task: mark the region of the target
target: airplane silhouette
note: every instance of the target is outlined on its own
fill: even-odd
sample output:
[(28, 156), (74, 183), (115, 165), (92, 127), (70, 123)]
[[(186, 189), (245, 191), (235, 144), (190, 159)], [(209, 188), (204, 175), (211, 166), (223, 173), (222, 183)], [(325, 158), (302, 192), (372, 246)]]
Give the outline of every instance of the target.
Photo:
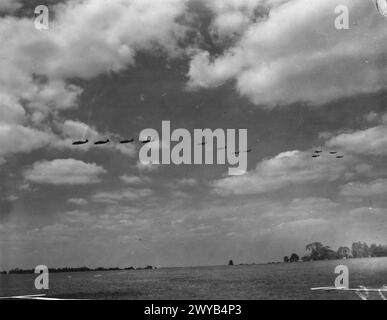
[(315, 151), (314, 153), (316, 154), (320, 154), (323, 153), (322, 146), (320, 146), (320, 149)]
[(97, 145), (103, 145), (108, 143), (111, 141), (108, 139), (106, 140), (98, 141), (93, 144)]
[(134, 138), (129, 139), (120, 141), (120, 145), (121, 144), (133, 143), (134, 142)]
[(245, 151), (238, 151), (233, 154), (238, 155), (242, 152), (249, 153), (253, 150), (251, 148)]
[(155, 141), (151, 139), (146, 139), (148, 140), (140, 141), (140, 142), (144, 144), (145, 144)]
[(90, 141), (87, 139), (86, 140), (82, 140), (73, 142), (72, 145), (81, 145), (86, 144)]

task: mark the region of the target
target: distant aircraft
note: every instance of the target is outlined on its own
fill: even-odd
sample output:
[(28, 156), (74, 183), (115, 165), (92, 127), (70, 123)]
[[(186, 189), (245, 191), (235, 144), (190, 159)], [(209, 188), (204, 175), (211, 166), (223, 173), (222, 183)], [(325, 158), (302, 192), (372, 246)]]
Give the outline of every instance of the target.
[(338, 156), (335, 158), (339, 159), (343, 159), (345, 157), (343, 156)]
[(71, 144), (73, 145), (81, 145), (86, 144), (90, 141), (87, 139), (86, 140), (76, 141)]
[(312, 158), (319, 158), (321, 156), (318, 154), (314, 154), (316, 155), (312, 155)]
[(134, 142), (134, 138), (130, 138), (132, 139), (128, 139), (120, 141), (120, 145), (121, 144), (133, 143)]
[(155, 141), (152, 139), (146, 139), (148, 140), (139, 141), (144, 144), (145, 144)]
[(315, 150), (314, 154), (315, 152), (315, 154), (319, 154), (323, 153), (322, 146), (321, 146), (319, 150)]
[(98, 141), (93, 144), (97, 145), (103, 145), (108, 143), (111, 141), (108, 139), (106, 140)]
[(338, 152), (335, 151), (331, 151), (330, 154), (334, 155), (338, 153)]
[(233, 154), (238, 155), (242, 152), (246, 153), (250, 153), (252, 151), (251, 147), (250, 149), (248, 149), (245, 151), (238, 151)]

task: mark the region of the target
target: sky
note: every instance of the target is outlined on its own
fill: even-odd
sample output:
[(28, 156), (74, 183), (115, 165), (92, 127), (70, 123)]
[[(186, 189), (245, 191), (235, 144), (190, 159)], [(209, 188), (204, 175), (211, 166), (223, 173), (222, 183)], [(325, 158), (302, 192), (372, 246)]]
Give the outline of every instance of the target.
[[(34, 9), (41, 1), (0, 0), (0, 240), (0, 269), (19, 267), (30, 268), (42, 264), (51, 267), (74, 266), (189, 266), (226, 264), (230, 258), (236, 263), (279, 261), (294, 252), (304, 256), (306, 243), (319, 241), (334, 248), (354, 242), (387, 243), (387, 178), (386, 169), (387, 147), (387, 18), (377, 11), (374, 1), (356, 0), (76, 0), (46, 1), (50, 14), (49, 30), (39, 30), (34, 27)], [(228, 165), (143, 165), (139, 161), (140, 142), (120, 145), (119, 140), (138, 136), (141, 130), (152, 127), (160, 132), (162, 120), (171, 122), (172, 129), (248, 129), (248, 170), (241, 176), (228, 176)], [(336, 29), (337, 5), (348, 6), (349, 29)], [(74, 147), (71, 142), (88, 138), (92, 143)], [(92, 141), (111, 138), (108, 145), (94, 146)], [(322, 152), (319, 158), (312, 157), (316, 150)]]

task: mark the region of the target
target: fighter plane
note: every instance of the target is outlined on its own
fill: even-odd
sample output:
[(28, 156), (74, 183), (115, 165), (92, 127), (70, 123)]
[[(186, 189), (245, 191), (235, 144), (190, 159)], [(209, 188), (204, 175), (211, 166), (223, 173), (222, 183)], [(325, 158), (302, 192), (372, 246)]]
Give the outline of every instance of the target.
[(314, 152), (315, 154), (319, 154), (323, 153), (322, 146), (321, 146), (319, 150), (315, 150)]
[(82, 140), (73, 142), (72, 145), (81, 145), (86, 144), (90, 141), (87, 139), (86, 140)]
[(134, 142), (134, 138), (130, 138), (132, 139), (125, 139), (121, 141), (120, 140), (120, 144), (124, 144), (133, 143)]
[(249, 153), (253, 150), (251, 149), (252, 148), (248, 149), (245, 151), (238, 151), (233, 154), (238, 155), (242, 152)]
[(95, 142), (94, 145), (103, 145), (109, 143), (110, 141), (108, 138), (107, 140), (103, 140)]
[(147, 138), (149, 139), (141, 141), (140, 140), (141, 143), (145, 144), (155, 141), (152, 139)]

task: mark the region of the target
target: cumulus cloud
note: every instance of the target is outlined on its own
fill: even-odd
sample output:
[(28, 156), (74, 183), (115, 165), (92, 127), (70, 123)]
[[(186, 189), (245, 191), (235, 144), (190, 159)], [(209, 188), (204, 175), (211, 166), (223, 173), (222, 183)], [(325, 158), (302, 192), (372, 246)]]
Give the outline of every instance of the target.
[(182, 190), (193, 187), (198, 185), (198, 180), (195, 178), (179, 178), (181, 179), (176, 179), (173, 181), (169, 183), (165, 184), (165, 187), (169, 188), (173, 194), (173, 198), (185, 198), (190, 197), (190, 193), (185, 192), (187, 191), (182, 191)]
[[(125, 0), (116, 1), (108, 0), (85, 0), (83, 1), (68, 1), (57, 5), (52, 8), (55, 18), (50, 29), (46, 32), (41, 32), (31, 27), (30, 19), (7, 17), (3, 18), (0, 23), (12, 37), (7, 37), (3, 40), (2, 55), (7, 56), (8, 69), (13, 67), (16, 76), (25, 77), (31, 83), (33, 73), (57, 80), (79, 77), (85, 79), (94, 77), (102, 73), (120, 71), (135, 63), (135, 55), (137, 51), (162, 49), (172, 56), (180, 52), (176, 42), (185, 35), (185, 28), (175, 20), (185, 12), (186, 1), (174, 0), (137, 0), (133, 1)], [(61, 81), (51, 83), (48, 89), (43, 88), (42, 97), (53, 97), (55, 91), (65, 89)]]
[(60, 125), (62, 133), (62, 134), (65, 138), (69, 138), (73, 140), (78, 139), (96, 139), (99, 135), (99, 134), (96, 129), (82, 122), (78, 121), (71, 120), (67, 120), (62, 124)]
[(327, 216), (339, 209), (339, 204), (331, 201), (330, 199), (325, 198), (313, 197), (308, 198), (299, 198), (293, 199), (290, 203), (286, 203), (283, 207), (277, 204), (273, 206), (273, 208), (268, 209), (264, 216), (274, 217), (283, 216), (300, 219), (300, 220), (309, 218)]
[(131, 144), (114, 144), (114, 149), (118, 151), (122, 154), (129, 157), (134, 157), (137, 153), (135, 145)]
[[(34, 28), (30, 18), (7, 15), (0, 17), (0, 27), (2, 35), (2, 43), (0, 51), (0, 118), (3, 126), (1, 135), (15, 124), (24, 125), (15, 129), (23, 132), (34, 131), (40, 136), (47, 135), (52, 129), (51, 117), (58, 119), (60, 111), (77, 107), (79, 98), (83, 91), (79, 86), (71, 83), (75, 78), (90, 79), (99, 75), (114, 72), (119, 72), (135, 64), (136, 53), (140, 51), (163, 52), (174, 58), (183, 52), (179, 47), (178, 42), (185, 37), (186, 28), (178, 23), (178, 18), (184, 14), (186, 9), (186, 1), (174, 0), (88, 0), (78, 1), (70, 0), (50, 7), (52, 21), (49, 30), (41, 31)], [(0, 0), (0, 12), (15, 10), (19, 5), (18, 1)], [(123, 154), (132, 156), (135, 152), (133, 146), (114, 146), (115, 149)], [(64, 123), (65, 136), (70, 137), (68, 128), (76, 129), (76, 123)], [(31, 147), (17, 149), (26, 152), (42, 145), (43, 143), (30, 143)], [(48, 120), (48, 125), (42, 126), (43, 120)]]
[(214, 13), (214, 18), (211, 24), (212, 34), (221, 38), (228, 37), (235, 34), (240, 34), (253, 23), (263, 18), (268, 9), (275, 7), (290, 0), (214, 0), (210, 1), (205, 1), (205, 5)]
[(139, 189), (129, 188), (127, 189), (119, 190), (112, 192), (103, 192), (97, 193), (92, 196), (93, 201), (101, 203), (105, 203), (112, 204), (118, 203), (121, 201), (133, 201), (141, 199), (149, 196), (153, 193), (151, 189)]
[(83, 206), (88, 204), (88, 201), (86, 199), (80, 198), (72, 198), (68, 200), (68, 203), (80, 206)]
[(228, 177), (215, 181), (213, 185), (215, 192), (222, 195), (237, 194), (261, 194), (270, 192), (284, 188), (294, 184), (303, 184), (314, 183), (322, 181), (336, 181), (350, 171), (348, 165), (354, 161), (352, 157), (348, 157), (343, 161), (339, 162), (331, 157), (322, 157), (318, 159), (311, 159), (311, 152), (289, 151), (280, 154), (273, 158), (264, 160), (257, 164), (256, 168), (243, 176), (232, 177)]
[(295, 229), (314, 228), (319, 225), (323, 225), (328, 223), (328, 221), (323, 219), (301, 219), (303, 220), (299, 220), (281, 223), (277, 226), (280, 229)]
[(374, 112), (371, 112), (367, 114), (364, 118), (367, 122), (372, 122), (376, 121), (379, 117), (378, 118), (378, 113)]
[(162, 49), (172, 56), (180, 52), (176, 42), (184, 36), (184, 28), (175, 20), (185, 12), (186, 1), (174, 0), (137, 0), (133, 1), (123, 0), (119, 1), (105, 0), (86, 0), (81, 2), (77, 1), (71, 1), (58, 5), (55, 9), (56, 18), (55, 25), (47, 44), (52, 50), (52, 60), (44, 68), (47, 74), (56, 76), (89, 78), (108, 71), (118, 72), (135, 63), (135, 55), (137, 51)]
[(198, 183), (197, 179), (193, 178), (183, 178), (179, 180), (178, 179), (177, 184), (180, 186), (194, 186)]
[[(275, 1), (276, 5), (272, 5), (269, 13), (265, 19), (248, 23), (248, 27), (244, 27), (239, 39), (232, 47), (228, 48), (219, 56), (211, 56), (209, 52), (199, 50), (192, 58), (189, 73), (191, 88), (204, 87), (214, 87), (231, 80), (235, 81), (239, 93), (247, 97), (254, 103), (268, 108), (298, 102), (304, 102), (314, 105), (320, 105), (340, 98), (358, 94), (376, 92), (386, 87), (385, 79), (387, 74), (383, 45), (387, 39), (387, 30), (385, 26), (385, 19), (378, 14), (371, 2), (359, 0), (316, 0), (312, 2), (308, 0), (295, 0), (282, 3)], [(350, 30), (337, 30), (334, 25), (336, 17), (334, 11), (337, 5), (345, 5), (349, 8), (351, 25)], [(237, 26), (246, 24), (244, 20), (238, 17), (240, 9), (236, 7), (225, 17), (215, 9), (215, 24), (219, 25), (218, 19), (227, 19)], [(253, 6), (260, 1), (246, 1)], [(267, 1), (266, 6), (275, 3), (272, 1)]]
[(19, 102), (12, 97), (8, 95), (4, 94), (0, 94), (0, 123), (16, 124), (20, 124), (24, 122), (25, 120), (26, 114), (24, 109)]
[(37, 162), (30, 168), (24, 171), (24, 178), (29, 181), (40, 184), (65, 185), (77, 185), (92, 184), (100, 182), (99, 175), (106, 173), (105, 169), (93, 163), (86, 163), (82, 161), (73, 159), (57, 159), (52, 161), (43, 161)]
[(387, 210), (384, 208), (363, 207), (362, 207), (361, 208), (357, 208), (352, 210), (349, 212), (350, 216), (356, 217), (360, 217), (371, 218), (377, 216), (386, 216)]
[(158, 170), (160, 167), (160, 165), (159, 164), (147, 163), (140, 161), (138, 161), (136, 165), (134, 167), (138, 169), (141, 172), (145, 171), (146, 172), (150, 172)]
[(387, 196), (387, 179), (378, 179), (367, 183), (357, 182), (352, 182), (342, 186), (339, 193), (343, 196), (352, 197), (362, 197), (383, 196)]
[(51, 133), (40, 131), (36, 129), (16, 124), (9, 124), (0, 122), (0, 157), (3, 156), (4, 158), (9, 155), (15, 153), (27, 153), (35, 149), (39, 149), (48, 145), (53, 141), (54, 137)]
[(22, 7), (21, 1), (15, 0), (0, 0), (0, 13), (6, 12), (5, 13), (13, 12)]
[(138, 184), (142, 182), (142, 179), (140, 177), (136, 176), (134, 176), (124, 175), (120, 177), (121, 181), (122, 181), (128, 184)]
[(355, 131), (351, 133), (347, 133), (341, 134), (332, 138), (327, 142), (327, 146), (332, 147), (339, 148), (347, 152), (350, 152), (354, 154), (375, 155), (387, 155), (387, 124), (381, 124), (381, 125), (363, 130)]

